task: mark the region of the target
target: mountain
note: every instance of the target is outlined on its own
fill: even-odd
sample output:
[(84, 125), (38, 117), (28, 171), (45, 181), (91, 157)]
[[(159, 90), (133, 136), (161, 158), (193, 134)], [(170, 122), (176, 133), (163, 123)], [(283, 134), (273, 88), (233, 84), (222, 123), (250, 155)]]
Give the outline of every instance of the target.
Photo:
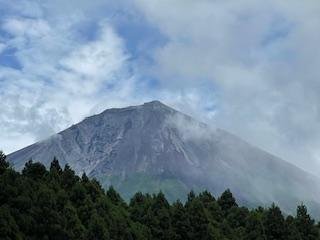
[(122, 195), (128, 198), (136, 191), (153, 192), (161, 190), (172, 200), (179, 198), (184, 198), (185, 194), (192, 189), (196, 191), (207, 189), (216, 195), (229, 188), (243, 204), (251, 205), (276, 203), (289, 212), (294, 209), (297, 204), (303, 202), (316, 212), (320, 210), (320, 179), (285, 161), (249, 144), (241, 139), (221, 129), (212, 129), (206, 125), (157, 101), (153, 101), (139, 106), (109, 109), (97, 115), (91, 116), (63, 131), (45, 140), (29, 146), (9, 155), (8, 159), (18, 170), (22, 169), (26, 161), (30, 159), (42, 162), (48, 167), (54, 156), (58, 158), (61, 164), (68, 164), (79, 174), (86, 172), (89, 176), (97, 178), (105, 186), (112, 184)]

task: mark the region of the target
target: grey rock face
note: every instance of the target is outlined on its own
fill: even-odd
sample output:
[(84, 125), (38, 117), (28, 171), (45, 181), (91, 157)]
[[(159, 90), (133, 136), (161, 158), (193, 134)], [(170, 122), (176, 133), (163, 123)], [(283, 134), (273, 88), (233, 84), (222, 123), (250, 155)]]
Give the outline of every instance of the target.
[[(207, 189), (218, 195), (227, 188), (231, 189), (242, 203), (253, 204), (268, 204), (274, 201), (288, 211), (293, 210), (294, 206), (302, 201), (312, 207), (316, 208), (320, 206), (320, 179), (280, 159), (249, 144), (235, 136), (221, 129), (211, 129), (206, 125), (195, 120), (157, 101), (153, 101), (139, 106), (135, 106), (119, 109), (109, 109), (99, 114), (87, 118), (81, 122), (45, 140), (34, 144), (9, 155), (8, 158), (17, 169), (21, 170), (27, 160), (32, 159), (43, 163), (48, 166), (55, 155), (62, 165), (67, 163), (79, 174), (85, 171), (88, 175), (99, 178), (106, 186), (111, 183), (119, 188), (125, 195), (128, 189), (140, 190), (148, 183), (143, 180), (134, 186), (120, 188), (125, 181), (134, 182), (134, 176), (147, 176), (158, 180), (149, 188), (154, 188), (158, 183), (160, 189), (172, 184), (172, 180), (186, 191), (192, 189)], [(174, 200), (177, 189), (173, 188), (171, 195)]]

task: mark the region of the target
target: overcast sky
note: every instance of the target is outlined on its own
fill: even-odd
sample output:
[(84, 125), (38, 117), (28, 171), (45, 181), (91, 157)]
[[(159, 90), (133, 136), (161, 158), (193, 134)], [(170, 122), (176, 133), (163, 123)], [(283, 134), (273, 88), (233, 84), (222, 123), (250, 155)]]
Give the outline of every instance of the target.
[(264, 149), (320, 176), (320, 0), (303, 1), (299, 0), (282, 1), (244, 0), (227, 1), (223, 0), (162, 0), (104, 1), (96, 0), (16, 1), (0, 0), (0, 148), (9, 153), (42, 139), (106, 108), (140, 104), (147, 101), (157, 99), (215, 127), (223, 128)]

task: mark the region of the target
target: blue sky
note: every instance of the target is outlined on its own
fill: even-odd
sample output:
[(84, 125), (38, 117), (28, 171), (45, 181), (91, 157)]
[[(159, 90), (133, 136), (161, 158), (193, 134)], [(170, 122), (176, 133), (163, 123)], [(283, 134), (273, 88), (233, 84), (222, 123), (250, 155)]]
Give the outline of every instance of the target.
[(97, 113), (107, 108), (139, 104), (151, 100), (158, 99), (213, 126), (226, 129), (254, 144), (316, 174), (320, 172), (320, 152), (320, 101), (319, 97), (320, 81), (319, 71), (320, 57), (319, 51), (320, 31), (319, 1), (285, 1), (239, 0), (235, 1), (209, 0), (173, 0), (153, 1), (147, 0), (93, 1), (77, 0), (35, 1), (16, 1), (0, 0), (0, 106), (2, 110), (0, 117), (0, 148), (8, 153), (45, 138), (92, 114)]

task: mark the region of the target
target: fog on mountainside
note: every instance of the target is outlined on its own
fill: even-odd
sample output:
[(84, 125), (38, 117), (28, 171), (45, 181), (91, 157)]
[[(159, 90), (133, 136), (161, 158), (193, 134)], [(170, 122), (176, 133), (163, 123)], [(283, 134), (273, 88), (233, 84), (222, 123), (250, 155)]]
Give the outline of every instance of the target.
[(13, 153), (8, 156), (9, 161), (19, 170), (23, 168), (26, 161), (30, 159), (41, 162), (48, 166), (55, 155), (63, 165), (68, 164), (79, 174), (85, 173), (91, 177), (95, 177), (106, 187), (112, 185), (128, 200), (136, 191), (155, 192), (162, 190), (171, 201), (179, 198), (184, 200), (186, 195), (191, 189), (198, 191), (206, 189), (216, 195), (228, 188), (233, 192), (241, 204), (253, 206), (270, 204), (274, 202), (279, 205), (287, 212), (292, 212), (297, 204), (303, 202), (309, 207), (313, 214), (320, 215), (320, 179), (279, 158), (268, 153), (219, 128), (213, 129), (202, 123), (157, 101), (153, 101), (142, 105), (116, 109), (109, 109), (99, 114), (87, 118), (81, 122), (43, 141), (39, 142)]

